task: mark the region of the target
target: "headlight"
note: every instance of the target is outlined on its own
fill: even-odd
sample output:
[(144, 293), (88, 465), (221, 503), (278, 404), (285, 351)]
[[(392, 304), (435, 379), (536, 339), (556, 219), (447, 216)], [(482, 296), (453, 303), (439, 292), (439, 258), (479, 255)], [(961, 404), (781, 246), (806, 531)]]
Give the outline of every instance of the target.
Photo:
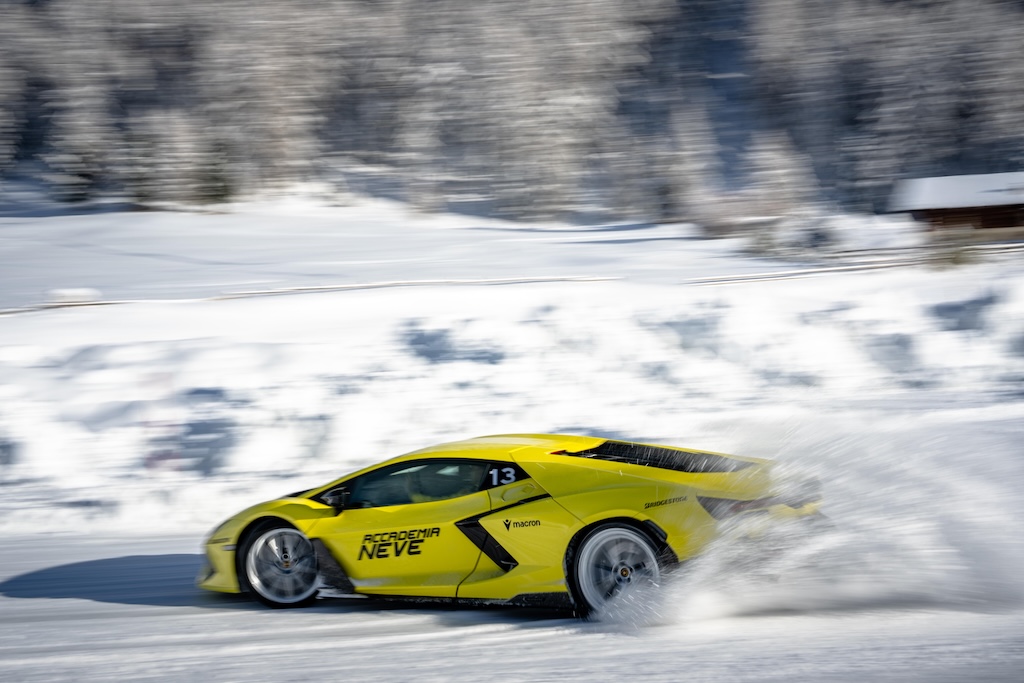
[(226, 529), (234, 519), (230, 518), (220, 524), (205, 536), (203, 543), (203, 546), (214, 544), (227, 543), (230, 539), (230, 535), (226, 533)]

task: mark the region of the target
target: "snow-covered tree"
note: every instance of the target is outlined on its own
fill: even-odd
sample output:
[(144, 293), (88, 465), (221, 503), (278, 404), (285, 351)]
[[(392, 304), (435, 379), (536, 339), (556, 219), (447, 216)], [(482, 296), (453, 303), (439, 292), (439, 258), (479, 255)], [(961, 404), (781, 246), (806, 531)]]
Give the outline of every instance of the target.
[[(622, 217), (675, 220), (704, 209), (728, 223), (743, 177), (739, 161), (752, 133), (784, 132), (832, 198), (858, 208), (883, 207), (892, 180), (909, 175), (1010, 170), (1024, 161), (1024, 105), (1019, 85), (1024, 74), (1024, 51), (1019, 49), (1024, 6), (1013, 0), (565, 0), (334, 0), (282, 0), (273, 4), (226, 0), (50, 0), (32, 3), (0, 2), (0, 171), (17, 155), (37, 155), (59, 195), (78, 199), (105, 188), (159, 201), (206, 201), (279, 189), (319, 178), (328, 163), (345, 173), (373, 163), (377, 191), (401, 193), (416, 207), (432, 211), (460, 198), (488, 199), (496, 213), (519, 218), (558, 217), (595, 204)], [(738, 78), (753, 87), (727, 88), (708, 76)], [(735, 65), (734, 74), (710, 73), (714, 58)]]
[(21, 81), (20, 74), (0, 55), (0, 170), (6, 168), (10, 163), (14, 155), (17, 144), (16, 135), (17, 127), (15, 103), (21, 92)]
[(765, 108), (813, 158), (820, 176), (839, 190), (842, 198), (856, 205), (882, 208), (893, 180), (908, 176), (1004, 171), (1020, 161), (1024, 147), (1024, 97), (1019, 87), (1024, 61), (1019, 45), (1024, 16), (1020, 3), (1003, 0), (936, 0), (925, 2), (897, 2), (882, 0), (766, 0), (756, 5), (754, 39)]

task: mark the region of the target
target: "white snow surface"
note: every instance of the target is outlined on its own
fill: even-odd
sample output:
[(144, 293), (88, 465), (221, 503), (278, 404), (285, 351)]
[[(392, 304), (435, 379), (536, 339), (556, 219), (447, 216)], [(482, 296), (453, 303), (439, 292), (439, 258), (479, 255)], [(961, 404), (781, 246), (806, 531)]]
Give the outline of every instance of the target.
[[(822, 680), (1017, 681), (1024, 667), (1024, 496), (1024, 262), (992, 255), (956, 267), (912, 266), (710, 286), (692, 285), (695, 278), (793, 270), (814, 265), (749, 258), (740, 240), (701, 240), (690, 226), (519, 225), (455, 216), (419, 218), (383, 201), (335, 208), (295, 199), (239, 206), (217, 214), (27, 211), (12, 203), (0, 219), (0, 308), (30, 307), (75, 290), (126, 303), (34, 309), (0, 316), (0, 590), (0, 680), (263, 680), (331, 672), (350, 680), (477, 680), (483, 675), (509, 680)], [(532, 612), (395, 607), (326, 601), (311, 610), (283, 613), (196, 591), (191, 584), (203, 534), (244, 506), (324, 482), (384, 458), (442, 441), (509, 432), (566, 432), (665, 443), (776, 459), (782, 474), (821, 479), (831, 526), (810, 535), (772, 534), (754, 547), (728, 539), (672, 577), (657, 597), (586, 623)], [(850, 246), (904, 246), (919, 241), (906, 224), (844, 217), (831, 220)], [(380, 288), (222, 299), (215, 296), (245, 290), (395, 283)], [(471, 284), (496, 278), (552, 280), (514, 284)]]

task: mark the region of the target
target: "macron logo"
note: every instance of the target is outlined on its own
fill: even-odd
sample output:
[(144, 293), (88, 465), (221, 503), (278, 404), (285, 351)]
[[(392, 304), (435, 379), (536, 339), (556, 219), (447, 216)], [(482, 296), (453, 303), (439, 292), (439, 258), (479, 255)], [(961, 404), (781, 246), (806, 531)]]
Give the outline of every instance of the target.
[(520, 528), (537, 527), (541, 525), (540, 519), (533, 519), (529, 520), (515, 520), (517, 521), (503, 520), (507, 530), (510, 528)]

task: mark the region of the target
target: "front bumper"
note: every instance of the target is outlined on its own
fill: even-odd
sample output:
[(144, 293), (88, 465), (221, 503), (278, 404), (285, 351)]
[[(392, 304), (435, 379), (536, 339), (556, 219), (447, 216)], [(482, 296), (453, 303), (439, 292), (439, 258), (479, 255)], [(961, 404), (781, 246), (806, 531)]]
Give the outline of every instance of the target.
[(218, 538), (209, 540), (205, 547), (206, 560), (196, 579), (196, 585), (200, 588), (213, 591), (229, 593), (241, 593), (236, 572), (236, 545), (229, 543), (229, 539)]

